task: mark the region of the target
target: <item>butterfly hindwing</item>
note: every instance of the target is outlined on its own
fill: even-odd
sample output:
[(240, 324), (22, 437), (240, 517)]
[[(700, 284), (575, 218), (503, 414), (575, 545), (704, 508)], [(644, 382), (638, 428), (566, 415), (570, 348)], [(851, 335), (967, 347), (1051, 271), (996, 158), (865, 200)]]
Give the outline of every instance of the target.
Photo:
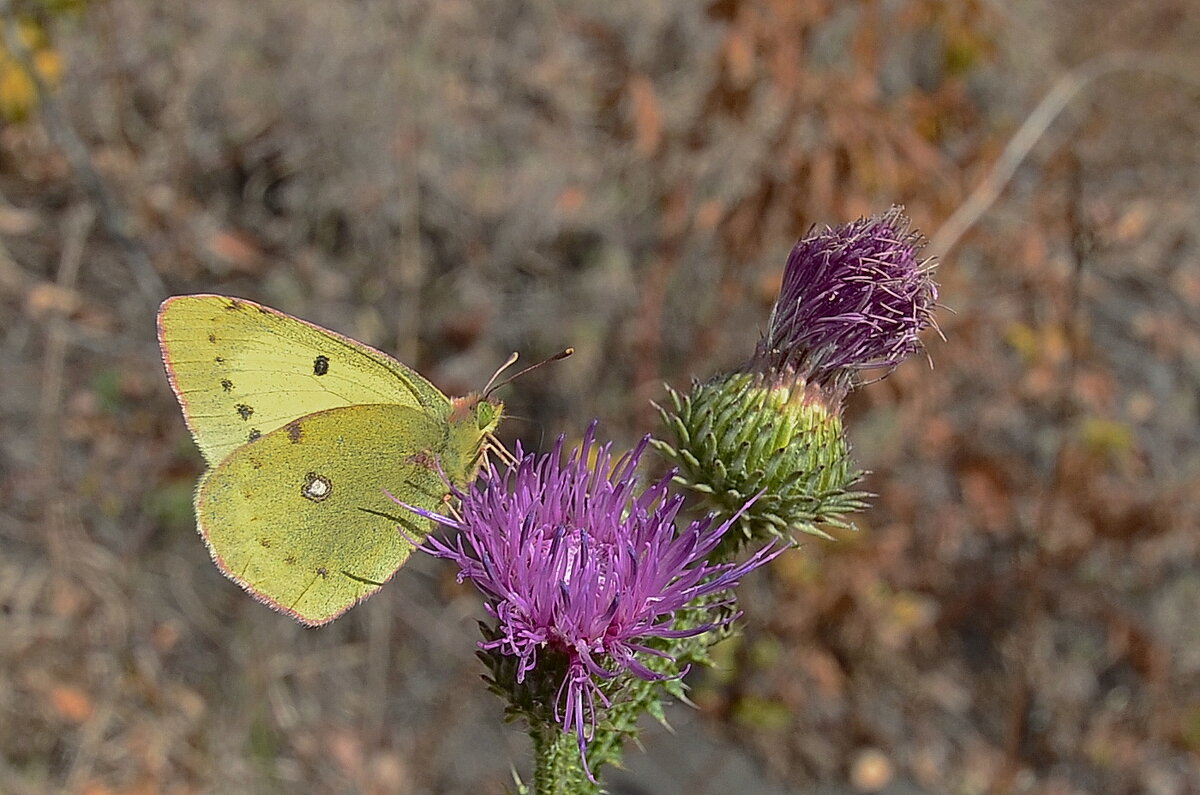
[(383, 490), (402, 496), (405, 502), (431, 510), (441, 510), (446, 487), (437, 469), (448, 443), (444, 426), (413, 407), (375, 404), (336, 408), (312, 414), (289, 423), (234, 451), (203, 477), (195, 500), (199, 527), (215, 562), (225, 573), (258, 598), (310, 625), (325, 624), (376, 590), (405, 562), (412, 550), (410, 539), (421, 540), (431, 529), (430, 523), (389, 500)]

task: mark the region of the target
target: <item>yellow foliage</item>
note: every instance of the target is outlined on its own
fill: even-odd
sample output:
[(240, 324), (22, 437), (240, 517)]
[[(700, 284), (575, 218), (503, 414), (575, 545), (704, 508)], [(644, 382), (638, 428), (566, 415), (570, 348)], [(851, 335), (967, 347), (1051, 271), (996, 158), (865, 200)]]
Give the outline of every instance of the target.
[(1114, 462), (1126, 459), (1133, 453), (1135, 444), (1135, 432), (1129, 425), (1123, 422), (1094, 417), (1090, 417), (1083, 422), (1080, 431), (1080, 436), (1089, 453), (1097, 457)]
[(48, 85), (56, 86), (60, 84), (63, 70), (62, 58), (56, 50), (48, 48), (34, 53), (33, 62), (35, 70)]
[(734, 705), (732, 718), (736, 723), (746, 727), (769, 732), (780, 732), (788, 730), (793, 724), (794, 717), (790, 709), (781, 702), (752, 695), (746, 695)]
[(1005, 340), (1009, 346), (1019, 354), (1027, 367), (1037, 362), (1040, 347), (1038, 332), (1026, 323), (1014, 322), (1008, 326), (1005, 332)]
[[(0, 46), (0, 114), (6, 121), (20, 121), (28, 117), (38, 103), (37, 87), (29, 70), (7, 47)], [(61, 55), (51, 46), (47, 33), (41, 25), (31, 21), (24, 21), (18, 24), (18, 34), (23, 46), (27, 50), (32, 67), (45, 85), (54, 89), (60, 84), (63, 68)]]

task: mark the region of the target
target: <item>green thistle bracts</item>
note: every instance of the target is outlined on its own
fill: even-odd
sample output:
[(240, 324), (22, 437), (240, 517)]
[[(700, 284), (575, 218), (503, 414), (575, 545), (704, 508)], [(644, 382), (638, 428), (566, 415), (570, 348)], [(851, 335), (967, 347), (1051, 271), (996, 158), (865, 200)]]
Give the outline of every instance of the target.
[(774, 536), (790, 538), (795, 531), (831, 539), (821, 525), (853, 530), (845, 516), (864, 507), (867, 493), (850, 490), (864, 474), (853, 465), (835, 397), (833, 409), (818, 387), (785, 380), (775, 382), (758, 373), (735, 373), (704, 384), (696, 383), (686, 396), (668, 386), (669, 406), (658, 406), (667, 438), (652, 441), (657, 450), (679, 468), (675, 481), (700, 496), (704, 509), (717, 513), (722, 521), (736, 513), (755, 495), (762, 494), (737, 520), (738, 541)]

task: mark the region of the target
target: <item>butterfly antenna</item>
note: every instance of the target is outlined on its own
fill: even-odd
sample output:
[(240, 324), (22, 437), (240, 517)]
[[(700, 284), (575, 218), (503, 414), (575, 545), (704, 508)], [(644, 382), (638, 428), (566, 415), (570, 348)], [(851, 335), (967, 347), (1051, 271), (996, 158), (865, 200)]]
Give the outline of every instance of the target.
[(485, 387), (482, 393), (484, 400), (494, 391), (510, 383), (524, 375), (547, 364), (564, 359), (572, 355), (576, 350), (572, 347), (568, 347), (556, 354), (521, 370), (500, 382), (495, 382), (499, 375), (516, 361), (518, 355), (514, 352), (505, 364), (493, 376)]
[(493, 385), (501, 374), (515, 363), (520, 355), (517, 352), (513, 352), (504, 363), (492, 375), (482, 391), (484, 399), (492, 391)]

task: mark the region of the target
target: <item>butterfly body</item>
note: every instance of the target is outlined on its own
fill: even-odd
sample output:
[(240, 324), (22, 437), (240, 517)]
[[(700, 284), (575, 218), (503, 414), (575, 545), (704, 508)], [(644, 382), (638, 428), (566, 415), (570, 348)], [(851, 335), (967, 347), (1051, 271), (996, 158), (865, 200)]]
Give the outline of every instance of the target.
[(474, 396), (451, 400), (419, 374), (382, 352), (279, 311), (249, 301), (214, 295), (170, 297), (158, 311), (158, 334), (168, 375), (189, 428), (209, 466), (198, 486), (195, 501), (198, 528), (220, 570), (259, 599), (309, 625), (325, 624), (377, 590), (412, 553), (412, 539), (424, 538), (432, 523), (395, 505), (386, 490), (409, 504), (437, 511), (452, 485), (464, 486), (477, 472), (485, 439), (501, 419), (502, 405)]

